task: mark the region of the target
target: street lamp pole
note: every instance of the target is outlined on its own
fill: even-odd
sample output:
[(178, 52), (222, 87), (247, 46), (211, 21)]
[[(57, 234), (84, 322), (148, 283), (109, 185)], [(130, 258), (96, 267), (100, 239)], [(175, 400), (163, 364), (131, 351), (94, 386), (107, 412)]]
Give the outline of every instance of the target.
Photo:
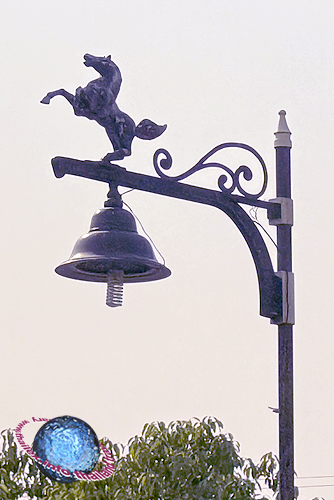
[[(278, 325), (279, 351), (279, 428), (280, 500), (294, 500), (293, 395), (293, 345), (292, 330), (294, 322), (294, 288), (292, 268), (291, 233), (293, 222), (293, 210), (291, 194), (290, 152), (292, 145), (284, 111), (280, 111), (279, 130), (275, 133), (277, 198), (267, 201), (260, 199), (266, 190), (268, 177), (267, 168), (260, 154), (250, 146), (240, 143), (223, 143), (212, 149), (192, 167), (181, 175), (171, 176), (166, 173), (172, 168), (172, 157), (166, 149), (160, 149), (154, 154), (153, 163), (157, 177), (129, 171), (111, 162), (121, 160), (130, 155), (133, 137), (148, 140), (156, 138), (165, 131), (166, 125), (160, 126), (145, 118), (136, 126), (133, 120), (119, 109), (115, 102), (122, 82), (120, 70), (110, 57), (98, 57), (86, 54), (84, 58), (84, 64), (95, 69), (102, 77), (89, 83), (85, 88), (79, 87), (74, 96), (62, 88), (48, 93), (40, 102), (47, 104), (57, 95), (63, 96), (72, 106), (75, 114), (97, 121), (105, 130), (115, 150), (108, 154), (100, 161), (84, 161), (61, 157), (52, 158), (52, 167), (57, 178), (70, 174), (109, 183), (108, 198), (103, 207), (93, 216), (89, 232), (78, 240), (69, 259), (55, 269), (58, 274), (75, 279), (108, 283), (107, 304), (113, 308), (122, 304), (123, 283), (130, 282), (150, 281), (170, 276), (170, 270), (158, 262), (148, 241), (137, 233), (135, 221), (131, 213), (123, 209), (121, 195), (117, 192), (120, 186), (213, 206), (224, 212), (237, 226), (249, 247), (256, 268), (259, 285), (260, 315), (269, 318), (273, 324)], [(249, 192), (245, 186), (253, 177), (252, 169), (243, 164), (235, 170), (217, 161), (215, 155), (227, 149), (246, 150), (258, 163), (263, 178), (262, 186), (257, 193)], [(277, 272), (275, 272), (267, 247), (257, 226), (243, 207), (245, 205), (266, 209), (269, 224), (277, 227)], [(218, 179), (218, 189), (214, 190), (195, 186), (181, 181), (206, 168), (217, 168), (223, 172)]]
[[(294, 435), (293, 412), (293, 328), (294, 318), (287, 318), (287, 322), (278, 325), (279, 389), (279, 446), (280, 468), (280, 491), (282, 500), (294, 498)], [(290, 138), (291, 133), (287, 126), (285, 119), (285, 112), (280, 112), (279, 126), (275, 141), (276, 157), (276, 190), (278, 198), (284, 198), (283, 202), (290, 204), (290, 220), (284, 220), (285, 224), (277, 225), (277, 269), (284, 277), (288, 281), (287, 288), (293, 286), (292, 263), (292, 244), (291, 231), (293, 222), (292, 217), (291, 184), (290, 151), (292, 146)], [(289, 310), (285, 313), (289, 316)]]

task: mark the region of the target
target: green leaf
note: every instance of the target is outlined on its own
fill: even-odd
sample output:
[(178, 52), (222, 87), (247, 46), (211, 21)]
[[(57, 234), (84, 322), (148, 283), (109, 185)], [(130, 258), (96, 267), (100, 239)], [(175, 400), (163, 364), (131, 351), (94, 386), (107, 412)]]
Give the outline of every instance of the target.
[(24, 453), (18, 453), (12, 430), (2, 431), (3, 444), (0, 456), (0, 470), (1, 476), (0, 499), (14, 500), (26, 491), (32, 499), (35, 495), (40, 500), (175, 500), (206, 500), (210, 499), (233, 500), (248, 500), (259, 498), (258, 480), (263, 479), (275, 495), (278, 488), (278, 462), (276, 457), (269, 453), (256, 465), (249, 459), (242, 458), (239, 454), (240, 447), (231, 434), (224, 434), (222, 422), (209, 416), (202, 420), (197, 419), (170, 422), (167, 426), (164, 422), (147, 423), (143, 428), (142, 435), (131, 438), (126, 448), (105, 438), (101, 441), (112, 453), (116, 460), (116, 466), (114, 474), (106, 480), (95, 482), (82, 481), (65, 485), (50, 481), (40, 473), (34, 461)]

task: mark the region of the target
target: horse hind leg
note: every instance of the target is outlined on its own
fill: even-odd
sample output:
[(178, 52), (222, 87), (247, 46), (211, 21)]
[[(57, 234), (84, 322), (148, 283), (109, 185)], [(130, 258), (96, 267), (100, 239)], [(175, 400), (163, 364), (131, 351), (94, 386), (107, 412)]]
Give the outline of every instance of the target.
[(114, 152), (108, 154), (102, 159), (107, 161), (120, 160), (124, 159), (124, 157), (131, 155), (131, 150), (132, 142), (134, 138), (135, 134), (135, 124), (131, 118), (126, 116), (116, 121), (116, 131), (114, 128), (111, 130), (106, 128), (107, 134), (114, 148)]
[(131, 154), (131, 146), (129, 149), (125, 148), (115, 149), (115, 151), (110, 153), (109, 153), (102, 158), (103, 161), (107, 161), (108, 162), (116, 160), (121, 160), (125, 158), (126, 156), (130, 156)]

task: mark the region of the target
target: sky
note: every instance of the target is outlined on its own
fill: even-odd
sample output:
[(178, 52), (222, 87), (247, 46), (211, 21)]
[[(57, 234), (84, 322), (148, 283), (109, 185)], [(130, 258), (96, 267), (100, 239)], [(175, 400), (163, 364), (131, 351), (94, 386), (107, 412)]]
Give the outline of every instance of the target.
[[(293, 262), (296, 282), (295, 371), (295, 465), (301, 500), (322, 496), (333, 499), (334, 484), (333, 373), (333, 238), (332, 153), (334, 118), (333, 4), (323, 0), (317, 2), (258, 0), (171, 0), (164, 2), (149, 0), (35, 0), (3, 2), (0, 23), (2, 73), (0, 94), (2, 153), (1, 211), (2, 215), (1, 276), (1, 301), (0, 428), (14, 428), (20, 421), (34, 417), (53, 418), (67, 413), (87, 421), (99, 436), (123, 443), (140, 432), (146, 422), (216, 416), (241, 444), (241, 454), (257, 460), (266, 452), (278, 453), (278, 416), (267, 407), (277, 407), (277, 328), (259, 314), (258, 284), (254, 264), (241, 234), (226, 215), (213, 208), (141, 192), (124, 193), (124, 201), (129, 204), (164, 257), (173, 275), (159, 282), (125, 285), (123, 306), (114, 310), (105, 306), (105, 285), (66, 279), (55, 274), (53, 269), (68, 258), (77, 239), (88, 231), (92, 214), (103, 205), (108, 187), (95, 181), (68, 176), (56, 180), (49, 161), (56, 155), (97, 161), (112, 149), (104, 130), (92, 121), (74, 115), (69, 103), (57, 96), (48, 107), (39, 103), (47, 92), (62, 87), (71, 92), (98, 76), (95, 70), (83, 66), (83, 54), (111, 55), (124, 76), (117, 104), (138, 123), (143, 117), (168, 126), (165, 134), (150, 142), (134, 139), (132, 156), (118, 163), (131, 171), (154, 175), (152, 159), (156, 148), (168, 148), (174, 160), (173, 175), (186, 171), (216, 145), (230, 141), (248, 143), (260, 153), (268, 166), (269, 184), (263, 199), (275, 198), (274, 132), (278, 129), (278, 112), (284, 108), (292, 135), (292, 189), (295, 208), (293, 235)], [(187, 182), (216, 189), (218, 173), (205, 171)], [(274, 229), (267, 226), (265, 212), (258, 210), (258, 218), (274, 238)], [(264, 236), (275, 266), (276, 247)], [(242, 164), (244, 156), (229, 158), (222, 155), (221, 160)], [(30, 438), (37, 432), (32, 424)]]

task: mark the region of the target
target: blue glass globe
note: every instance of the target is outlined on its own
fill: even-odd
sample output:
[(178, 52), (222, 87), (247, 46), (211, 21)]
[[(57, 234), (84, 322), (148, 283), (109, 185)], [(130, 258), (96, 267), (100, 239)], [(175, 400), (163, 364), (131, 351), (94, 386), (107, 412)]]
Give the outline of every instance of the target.
[[(41, 460), (42, 464), (36, 462), (38, 467), (44, 475), (53, 480), (65, 483), (71, 483), (78, 480), (73, 471), (80, 471), (86, 473), (91, 472), (97, 464), (100, 452), (99, 447), (99, 442), (96, 434), (92, 428), (85, 422), (81, 419), (69, 416), (61, 416), (48, 421), (39, 429), (34, 439), (32, 448), (34, 452)], [(67, 471), (66, 476), (48, 465), (42, 465), (46, 461), (56, 467), (59, 466)]]

